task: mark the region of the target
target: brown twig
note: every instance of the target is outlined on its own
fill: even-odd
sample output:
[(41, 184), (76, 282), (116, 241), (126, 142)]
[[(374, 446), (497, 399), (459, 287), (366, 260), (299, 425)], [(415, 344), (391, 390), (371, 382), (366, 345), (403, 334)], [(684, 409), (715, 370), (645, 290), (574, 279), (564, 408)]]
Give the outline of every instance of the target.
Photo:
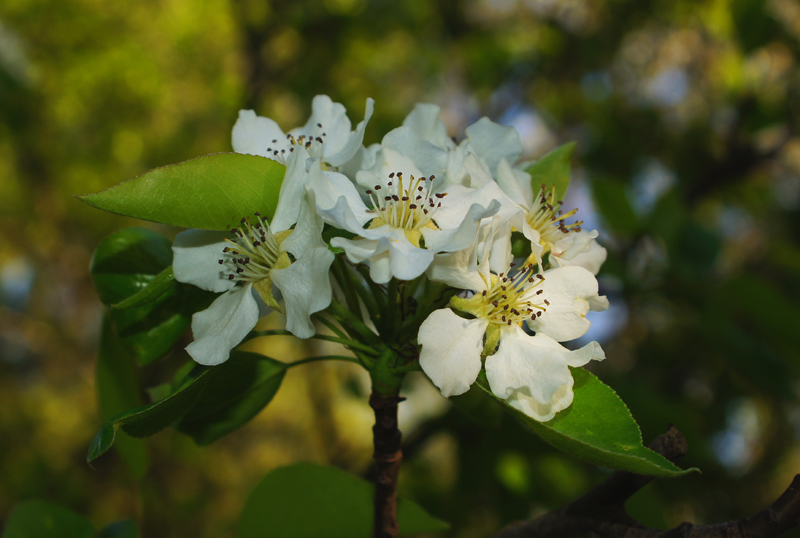
[[(659, 530), (646, 528), (627, 515), (624, 506), (626, 500), (652, 480), (652, 478), (625, 472), (616, 472), (604, 482), (579, 499), (557, 510), (531, 521), (515, 523), (501, 530), (495, 538), (570, 538), (592, 533), (602, 538), (772, 538), (787, 530), (800, 524), (800, 475), (796, 476), (787, 490), (768, 508), (748, 518), (709, 525), (698, 525), (684, 523), (670, 530)], [(670, 427), (667, 433), (656, 438), (649, 447), (674, 462), (680, 459), (687, 451), (686, 438), (674, 427)]]
[(397, 503), (397, 482), (400, 465), (402, 460), (401, 435), (397, 422), (398, 404), (404, 399), (397, 396), (384, 396), (374, 393), (370, 397), (369, 402), (374, 411), (376, 420), (373, 430), (375, 470), (374, 525), (373, 538), (394, 538), (398, 536)]

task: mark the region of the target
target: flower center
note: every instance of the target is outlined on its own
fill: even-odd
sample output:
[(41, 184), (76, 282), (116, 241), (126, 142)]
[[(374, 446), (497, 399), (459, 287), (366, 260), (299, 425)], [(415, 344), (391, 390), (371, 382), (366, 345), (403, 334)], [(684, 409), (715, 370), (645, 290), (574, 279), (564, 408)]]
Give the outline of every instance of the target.
[(538, 196), (526, 217), (529, 225), (540, 233), (541, 241), (545, 252), (551, 250), (552, 245), (571, 232), (580, 232), (583, 222), (579, 221), (569, 224), (565, 224), (565, 220), (577, 214), (577, 208), (565, 213), (561, 209), (562, 201), (555, 199), (555, 186), (548, 192), (546, 185), (542, 185)]
[(223, 259), (219, 259), (219, 264), (231, 270), (228, 279), (246, 282), (257, 282), (267, 278), (281, 255), (278, 242), (273, 234), (266, 218), (262, 218), (257, 211), (254, 219), (242, 218), (240, 226), (230, 231), (237, 238), (224, 240), (231, 245), (226, 247), (222, 250), (226, 255)]
[(517, 271), (513, 277), (502, 273), (498, 276), (491, 276), (491, 282), (487, 282), (487, 290), (482, 291), (482, 310), (481, 315), (488, 318), (491, 324), (519, 324), (527, 319), (534, 319), (541, 316), (550, 304), (548, 300), (542, 297), (543, 289), (536, 290), (544, 280), (543, 276), (534, 272), (534, 265), (530, 264)]
[(312, 158), (322, 158), (324, 144), (327, 135), (323, 130), (322, 123), (317, 123), (316, 128), (317, 133), (304, 133), (296, 137), (291, 134), (287, 134), (284, 142), (278, 139), (273, 139), (266, 152), (272, 154), (272, 158), (286, 165), (289, 157), (295, 150), (296, 147), (304, 147)]
[(407, 232), (416, 232), (425, 227), (438, 229), (433, 219), (437, 209), (441, 207), (441, 201), (448, 193), (432, 193), (432, 187), (435, 176), (415, 178), (412, 174), (408, 179), (404, 180), (402, 172), (393, 172), (388, 175), (388, 180), (385, 191), (381, 185), (375, 185), (373, 190), (367, 190), (366, 194), (370, 197), (373, 207), (372, 212), (377, 214), (371, 226), (373, 228), (387, 224), (395, 228), (403, 229)]

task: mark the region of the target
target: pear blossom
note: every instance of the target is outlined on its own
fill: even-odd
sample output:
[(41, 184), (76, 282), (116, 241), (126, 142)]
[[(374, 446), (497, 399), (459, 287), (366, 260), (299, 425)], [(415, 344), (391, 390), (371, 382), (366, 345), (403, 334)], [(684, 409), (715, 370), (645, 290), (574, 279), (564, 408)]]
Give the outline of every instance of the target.
[(269, 118), (258, 116), (251, 110), (241, 110), (232, 134), (232, 144), (235, 152), (264, 156), (286, 164), (292, 153), (299, 148), (304, 148), (311, 157), (317, 158), (333, 167), (340, 167), (353, 158), (362, 146), (364, 132), (373, 112), (375, 100), (367, 98), (364, 120), (357, 125), (356, 130), (351, 132), (351, 122), (347, 116), (344, 106), (339, 103), (334, 103), (327, 95), (317, 95), (312, 102), (312, 114), (304, 126), (292, 130), (288, 133), (284, 133), (275, 121)]
[(562, 201), (556, 199), (555, 187), (542, 185), (535, 194), (531, 186), (531, 179), (529, 174), (511, 167), (504, 159), (498, 165), (497, 183), (508, 196), (508, 203), (514, 204), (522, 210), (514, 225), (531, 243), (532, 255), (539, 263), (544, 255), (549, 253), (550, 264), (557, 267), (573, 265), (585, 268), (596, 275), (607, 257), (607, 250), (595, 241), (598, 236), (597, 230), (587, 231), (582, 228), (583, 221), (566, 222), (577, 214), (577, 208), (566, 212), (561, 209)]
[[(507, 269), (496, 274), (491, 271), (490, 256), (497, 256), (498, 250), (492, 248), (493, 234), (509, 232), (503, 225), (483, 226), (471, 248), (440, 256), (428, 272), (429, 277), (466, 291), (451, 300), (449, 307), (434, 311), (421, 325), (417, 340), (421, 345), (420, 366), (446, 397), (466, 392), (484, 367), (492, 393), (537, 420), (546, 421), (571, 403), (573, 381), (568, 367), (581, 367), (591, 360), (604, 360), (605, 354), (596, 341), (572, 352), (558, 342), (575, 339), (586, 333), (590, 322), (584, 317), (589, 310), (603, 310), (608, 307), (607, 299), (599, 296), (596, 278), (583, 267), (562, 267), (539, 273), (531, 263), (516, 270), (509, 249), (501, 257)], [(523, 324), (536, 333), (532, 336), (523, 330)]]
[[(270, 307), (286, 314), (286, 329), (302, 339), (310, 337), (316, 332), (309, 316), (329, 306), (332, 292), (328, 272), (334, 257), (321, 238), (322, 222), (307, 200), (303, 200), (295, 228), (270, 226), (268, 220), (256, 213), (253, 218), (242, 218), (240, 225), (227, 234), (202, 230), (188, 230), (175, 236), (173, 268), (176, 280), (218, 293), (223, 292), (206, 310), (195, 313), (192, 318), (193, 342), (185, 349), (196, 362), (206, 365), (220, 364), (228, 359), (232, 348), (239, 344), (256, 325), (260, 313), (254, 292)], [(281, 292), (285, 307), (280, 306), (273, 295), (273, 285)]]
[(308, 186), (309, 194), (315, 201), (318, 212), (327, 223), (356, 235), (355, 239), (336, 237), (331, 240), (331, 246), (342, 248), (351, 262), (369, 264), (372, 281), (386, 284), (392, 277), (402, 280), (411, 280), (424, 273), (437, 253), (462, 250), (472, 243), (481, 220), (495, 214), (502, 204), (495, 198), (503, 194), (495, 187), (475, 190), (459, 186), (443, 191), (435, 186), (435, 176), (425, 176), (411, 159), (387, 148), (381, 148), (372, 167), (357, 173), (357, 182), (364, 190), (365, 202), (354, 184), (343, 175), (332, 172), (311, 171)]
[(482, 185), (470, 184), (470, 176), (464, 164), (468, 156), (473, 155), (488, 166), (492, 178), (496, 175), (499, 164), (503, 159), (512, 163), (516, 162), (524, 151), (518, 131), (514, 128), (500, 125), (484, 117), (465, 129), (465, 138), (459, 143), (448, 137), (446, 127), (439, 117), (441, 110), (437, 105), (420, 103), (414, 109), (405, 119), (402, 126), (388, 133), (381, 142), (382, 147), (392, 149), (413, 159), (422, 172), (427, 175), (432, 174), (442, 178), (443, 187), (458, 185), (477, 187)]

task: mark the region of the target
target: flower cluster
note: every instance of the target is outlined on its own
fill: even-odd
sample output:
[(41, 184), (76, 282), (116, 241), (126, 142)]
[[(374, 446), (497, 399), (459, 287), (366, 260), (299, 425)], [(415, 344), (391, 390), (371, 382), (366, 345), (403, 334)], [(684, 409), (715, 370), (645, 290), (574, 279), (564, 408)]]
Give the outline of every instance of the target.
[[(275, 213), (270, 220), (258, 214), (245, 216), (226, 234), (191, 229), (178, 235), (173, 246), (175, 279), (221, 294), (209, 308), (193, 316), (194, 341), (186, 350), (199, 364), (221, 364), (257, 323), (260, 309), (269, 308), (285, 313), (287, 330), (301, 338), (312, 337), (316, 330), (311, 316), (328, 308), (338, 291), (329, 274), (337, 252), (351, 264), (367, 266), (372, 289), (389, 290), (391, 281), (426, 281), (455, 291), (448, 303), (411, 297), (419, 305), (433, 305), (414, 330), (419, 365), (445, 397), (465, 393), (484, 370), (491, 392), (532, 417), (545, 422), (571, 404), (573, 380), (569, 369), (605, 357), (596, 341), (572, 351), (560, 343), (582, 337), (589, 328), (586, 312), (608, 308), (606, 297), (599, 296), (596, 275), (605, 259), (605, 249), (596, 242), (597, 231), (585, 231), (572, 210), (564, 210), (553, 186), (531, 184), (530, 163), (518, 163), (523, 149), (518, 131), (483, 118), (467, 128), (460, 144), (449, 137), (435, 105), (421, 104), (378, 144), (363, 147), (364, 132), (373, 110), (373, 101), (368, 99), (364, 119), (353, 131), (344, 107), (321, 95), (312, 102), (312, 116), (304, 126), (285, 134), (274, 121), (243, 110), (232, 132), (235, 152), (263, 156), (287, 166)], [(517, 231), (527, 244), (526, 256), (514, 259), (511, 234)]]

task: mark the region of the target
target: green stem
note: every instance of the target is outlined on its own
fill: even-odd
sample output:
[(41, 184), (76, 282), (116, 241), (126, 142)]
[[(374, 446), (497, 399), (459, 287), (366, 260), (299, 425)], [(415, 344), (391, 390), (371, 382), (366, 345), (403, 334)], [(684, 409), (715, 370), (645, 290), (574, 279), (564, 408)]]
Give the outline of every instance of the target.
[[(377, 356), (381, 353), (370, 347), (348, 339), (324, 335), (317, 334), (310, 337), (312, 339), (334, 342), (360, 351), (366, 353)], [(251, 331), (248, 335), (242, 342), (250, 340), (254, 338), (265, 336), (273, 336), (277, 335), (284, 336), (294, 336), (291, 332), (284, 330), (267, 330), (265, 331)]]
[(334, 299), (328, 307), (328, 312), (347, 329), (352, 329), (359, 337), (373, 345), (382, 347), (383, 342), (380, 337), (371, 330), (368, 326), (345, 307)]
[(332, 360), (349, 362), (353, 363), (360, 364), (357, 358), (347, 356), (339, 355), (326, 355), (324, 356), (320, 356), (312, 357), (296, 361), (291, 363), (287, 363), (287, 368), (289, 368), (300, 365), (326, 360)]
[(361, 315), (361, 310), (356, 290), (344, 257), (338, 255), (333, 264), (334, 275), (340, 286), (344, 295), (348, 309), (359, 317), (359, 319), (363, 319)]
[(337, 336), (341, 338), (346, 338), (345, 333), (340, 329), (330, 320), (326, 319), (323, 315), (319, 314), (315, 314), (311, 317), (318, 321), (330, 330)]
[(398, 305), (397, 306), (398, 290), (398, 281), (395, 277), (389, 280), (387, 295), (387, 313), (386, 311), (387, 320), (386, 327), (389, 333), (390, 338), (394, 335), (395, 331), (396, 316)]

